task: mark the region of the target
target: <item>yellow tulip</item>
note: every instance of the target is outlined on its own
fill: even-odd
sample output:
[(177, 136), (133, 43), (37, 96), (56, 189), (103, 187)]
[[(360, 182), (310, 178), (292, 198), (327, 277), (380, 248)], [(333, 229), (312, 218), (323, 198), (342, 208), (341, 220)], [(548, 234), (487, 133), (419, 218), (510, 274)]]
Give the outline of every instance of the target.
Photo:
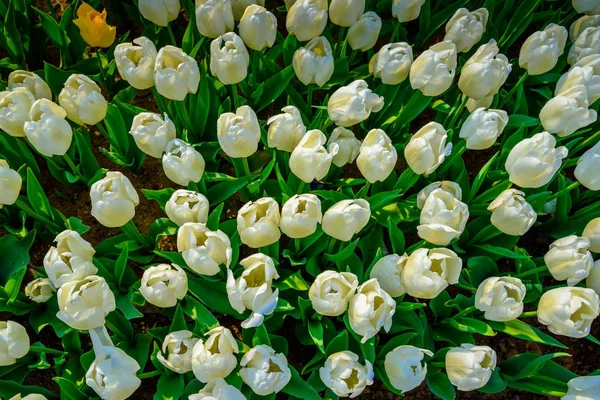
[(106, 48), (111, 46), (115, 40), (116, 36), (116, 28), (107, 24), (106, 19), (107, 13), (105, 9), (101, 14), (88, 4), (83, 2), (77, 11), (78, 18), (72, 22), (79, 27), (81, 35), (85, 42), (94, 47), (99, 47)]

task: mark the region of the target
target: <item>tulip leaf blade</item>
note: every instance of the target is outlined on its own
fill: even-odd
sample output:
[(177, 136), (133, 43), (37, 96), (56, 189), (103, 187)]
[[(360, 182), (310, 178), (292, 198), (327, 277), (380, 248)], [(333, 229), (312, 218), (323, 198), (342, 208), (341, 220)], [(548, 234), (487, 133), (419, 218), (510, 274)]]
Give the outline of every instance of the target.
[(53, 218), (52, 208), (47, 197), (43, 188), (36, 177), (32, 170), (29, 167), (27, 170), (27, 197), (33, 208), (36, 212), (52, 220)]
[(488, 321), (488, 324), (495, 330), (517, 338), (548, 345), (560, 348), (567, 349), (567, 347), (552, 337), (546, 334), (537, 328), (531, 326), (525, 322), (516, 319), (511, 321), (501, 322)]
[(427, 385), (433, 394), (439, 397), (444, 400), (452, 400), (455, 398), (456, 394), (455, 390), (446, 374), (443, 373), (438, 370), (432, 373), (428, 374), (426, 379)]
[(305, 400), (322, 400), (318, 393), (314, 388), (301, 378), (297, 370), (291, 365), (289, 365), (292, 377), (290, 381), (282, 390), (282, 392), (295, 397)]

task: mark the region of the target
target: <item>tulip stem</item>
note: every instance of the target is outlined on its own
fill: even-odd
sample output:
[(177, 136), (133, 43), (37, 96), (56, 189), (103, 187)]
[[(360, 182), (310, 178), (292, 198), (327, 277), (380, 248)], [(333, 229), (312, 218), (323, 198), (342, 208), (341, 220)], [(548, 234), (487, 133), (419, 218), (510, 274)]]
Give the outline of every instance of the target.
[(57, 233), (62, 230), (57, 224), (47, 218), (42, 216), (37, 213), (31, 208), (19, 197), (14, 204), (15, 205), (22, 210), (27, 214), (32, 217), (42, 222), (52, 229)]
[(327, 254), (333, 254), (335, 247), (336, 243), (336, 239), (332, 237), (331, 236), (327, 251)]
[(126, 235), (128, 237), (132, 240), (144, 245), (146, 245), (146, 240), (145, 236), (143, 236), (137, 227), (133, 222), (134, 221), (130, 220), (124, 225), (121, 228)]
[(152, 371), (144, 373), (138, 375), (138, 378), (142, 380), (144, 379), (151, 378), (153, 377), (162, 375), (162, 372), (158, 370), (153, 370), (155, 371)]
[(466, 315), (475, 311), (476, 309), (476, 307), (475, 306), (471, 306), (467, 308), (459, 312), (459, 313), (452, 317), (454, 319), (456, 319)]
[(537, 315), (537, 311), (531, 311), (527, 312), (523, 312), (519, 317), (520, 318), (525, 318), (536, 317)]
[(549, 197), (548, 196), (547, 202), (558, 198), (576, 188), (580, 186), (582, 184), (578, 181), (574, 182), (568, 186), (560, 190), (554, 194)]
[(503, 98), (498, 107), (500, 109), (508, 100), (512, 95), (525, 80), (529, 75), (527, 71), (521, 76), (521, 77), (518, 82), (514, 85), (504, 98)]
[(239, 100), (238, 89), (237, 84), (232, 84), (231, 86), (232, 98), (234, 110), (233, 109), (234, 113), (240, 106), (240, 102)]
[(300, 239), (296, 238), (295, 240), (294, 238), (294, 243), (295, 251), (296, 255), (300, 255), (301, 254), (300, 243)]
[(175, 38), (170, 24), (167, 24), (167, 31), (172, 45), (176, 47), (177, 47), (177, 43)]
[(304, 181), (300, 181), (300, 183), (298, 189), (297, 194), (301, 194), (305, 191), (304, 190), (306, 183)]
[(77, 176), (87, 185), (89, 181), (89, 180), (82, 175), (77, 167), (74, 163), (73, 161), (68, 154), (69, 153), (65, 153), (63, 157), (63, 158), (68, 165), (75, 174)]
[(248, 159), (249, 158), (246, 157), (242, 158), (242, 164), (244, 172), (244, 176), (251, 176), (252, 174), (249, 166)]
[(546, 266), (542, 266), (531, 270), (529, 270), (515, 276), (520, 279), (539, 273), (537, 272), (543, 272), (548, 271), (548, 268)]
[(53, 354), (60, 355), (64, 355), (68, 353), (63, 351), (62, 351), (44, 347), (42, 346), (30, 346), (30, 350), (31, 352), (42, 353)]
[[(452, 129), (457, 121), (457, 120), (465, 107), (468, 101), (468, 97), (464, 95), (463, 94), (461, 102), (457, 108), (452, 110), (454, 113), (451, 118), (449, 124), (445, 127), (447, 130)], [(451, 112), (448, 116), (448, 119), (450, 116)]]
[(312, 107), (313, 89), (313, 85), (311, 84), (309, 84), (307, 88), (307, 103), (312, 112), (312, 110), (311, 105)]

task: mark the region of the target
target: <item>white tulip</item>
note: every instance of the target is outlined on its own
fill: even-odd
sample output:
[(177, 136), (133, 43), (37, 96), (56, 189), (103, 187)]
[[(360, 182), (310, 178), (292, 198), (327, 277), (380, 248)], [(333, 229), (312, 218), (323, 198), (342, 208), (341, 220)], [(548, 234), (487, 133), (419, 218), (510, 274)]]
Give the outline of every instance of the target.
[(498, 54), (499, 50), (495, 40), (491, 39), (487, 44), (480, 46), (474, 54), (470, 57), (462, 68), (458, 83), (459, 88), (463, 94), (476, 100), (495, 95), (500, 89), (505, 82), (513, 67), (506, 56), (502, 54)]
[(350, 351), (342, 351), (329, 355), (323, 366), (319, 370), (319, 375), (322, 382), (337, 396), (353, 398), (358, 396), (363, 392), (365, 388), (373, 383), (374, 374), (372, 364), (367, 360), (365, 360), (365, 365), (360, 364), (358, 355)]
[(411, 169), (417, 174), (423, 174), (426, 176), (432, 174), (452, 151), (452, 142), (446, 144), (448, 136), (446, 131), (442, 125), (436, 122), (430, 122), (417, 131), (411, 138), (404, 151), (406, 161)]
[(480, 150), (487, 149), (493, 146), (499, 136), (501, 135), (509, 120), (507, 112), (503, 110), (495, 109), (486, 110), (483, 108), (478, 108), (470, 114), (464, 122), (460, 130), (459, 136), (466, 140), (466, 149)]
[(404, 266), (405, 266), (409, 256), (406, 253), (401, 256), (396, 254), (387, 255), (378, 260), (373, 267), (370, 273), (370, 279), (376, 278), (382, 289), (386, 291), (391, 297), (398, 297), (406, 293), (402, 278)]
[(170, 220), (179, 226), (180, 226), (188, 222), (197, 223), (206, 223), (208, 219), (209, 209), (209, 201), (204, 195), (195, 192), (182, 189), (177, 189), (171, 196), (165, 206), (165, 211)]
[(298, 144), (306, 132), (306, 127), (303, 122), (299, 110), (294, 106), (287, 106), (282, 109), (283, 113), (272, 116), (267, 121), (267, 126), (269, 124), (267, 141), (268, 143), (268, 147), (275, 148), (281, 151), (292, 152)]
[(491, 223), (502, 232), (508, 235), (518, 236), (522, 236), (529, 231), (537, 219), (537, 215), (532, 206), (525, 200), (523, 192), (515, 189), (507, 189), (500, 194), (495, 200), (490, 203), (488, 210), (492, 212)]
[(412, 48), (407, 42), (400, 42), (396, 43), (390, 43), (383, 46), (375, 55), (371, 60), (369, 64), (369, 72), (376, 78), (380, 78), (384, 84), (391, 85), (395, 85), (404, 81), (408, 76), (413, 60), (413, 53)]
[(153, 42), (146, 37), (142, 36), (130, 42), (118, 44), (115, 48), (114, 52), (115, 62), (120, 75), (125, 80), (133, 87), (139, 90), (147, 89), (154, 86), (154, 68), (157, 55), (157, 51)]
[(252, 311), (251, 315), (240, 325), (244, 328), (253, 328), (261, 325), (265, 315), (271, 314), (277, 306), (279, 290), (272, 288), (272, 281), (280, 277), (271, 258), (261, 253), (256, 253), (240, 261), (244, 270), (239, 278), (235, 279), (232, 271), (228, 268), (227, 273), (228, 277), (226, 287), (229, 300), (233, 308), (240, 313), (243, 313), (245, 309)]
[(296, 36), (298, 41), (308, 41), (316, 37), (321, 35), (327, 23), (328, 15), (328, 4), (327, 0), (297, 0), (289, 9), (286, 18), (286, 28), (289, 34)]
[(461, 391), (470, 391), (478, 389), (486, 385), (490, 379), (497, 362), (496, 352), (488, 346), (476, 346), (472, 344), (462, 344), (461, 347), (452, 348), (446, 355), (445, 362), (446, 372), (451, 383)]
[(237, 343), (230, 330), (222, 326), (218, 326), (205, 333), (208, 337), (205, 341), (201, 340), (197, 341), (193, 348), (191, 360), (191, 366), (195, 377), (202, 382), (206, 383), (216, 378), (225, 378), (234, 370), (237, 365), (237, 360), (235, 354), (239, 353), (239, 348)]
[(258, 345), (249, 350), (242, 358), (240, 364), (241, 368), (239, 373), (244, 383), (250, 387), (254, 393), (263, 396), (279, 392), (291, 381), (291, 374), (286, 357), (280, 353), (276, 353), (271, 347), (264, 345)]
[(392, 7), (392, 15), (397, 18), (399, 22), (407, 22), (415, 20), (419, 17), (421, 8), (426, 1), (427, 0), (393, 0)]
[(566, 395), (560, 398), (563, 400), (593, 400), (597, 398), (600, 393), (600, 376), (591, 375), (589, 376), (582, 376), (571, 379), (568, 383), (568, 390)]
[(570, 235), (557, 240), (552, 243), (549, 250), (544, 257), (544, 261), (549, 271), (554, 278), (559, 281), (567, 280), (567, 284), (572, 287), (588, 276), (594, 264), (594, 260), (589, 250), (591, 243), (589, 239), (585, 237), (578, 237), (574, 235)]
[(511, 277), (491, 277), (484, 280), (478, 287), (475, 297), (475, 306), (478, 310), (483, 311), (486, 319), (492, 321), (510, 321), (519, 317), (523, 311), (524, 306), (523, 303), (526, 293), (526, 288), (520, 279)]
[(272, 198), (259, 198), (254, 202), (251, 201), (247, 203), (238, 211), (237, 218), (237, 227), (240, 238), (243, 243), (252, 248), (265, 247), (278, 241), (281, 234), (279, 228), (281, 216), (278, 203)]
[(413, 252), (408, 258), (403, 269), (403, 283), (406, 291), (411, 297), (426, 299), (432, 299), (436, 297), (450, 284), (457, 284), (462, 267), (462, 261), (454, 251), (443, 248), (431, 249), (421, 248)]
[(327, 107), (329, 118), (339, 126), (348, 127), (359, 123), (365, 120), (370, 116), (371, 112), (378, 112), (384, 107), (384, 99), (369, 89), (367, 83), (363, 80), (356, 80), (346, 86), (343, 86), (334, 92), (329, 99)]
[(217, 122), (217, 138), (220, 146), (227, 155), (233, 158), (245, 158), (250, 156), (256, 152), (260, 141), (261, 133), (257, 117), (251, 107), (246, 105), (238, 108), (235, 113), (229, 112), (221, 114)]
[(286, 235), (291, 238), (304, 238), (314, 233), (322, 220), (321, 202), (317, 196), (313, 194), (296, 194), (287, 200), (284, 204), (281, 211), (280, 229)]
[(600, 0), (572, 0), (572, 5), (577, 13), (583, 13), (589, 15), (595, 15), (600, 14)]
[(493, 101), (494, 96), (488, 96), (477, 100), (469, 98), (467, 101), (466, 106), (469, 112), (473, 113), (476, 109), (481, 108), (488, 109), (491, 105)]
[(30, 339), (25, 328), (19, 323), (12, 321), (0, 321), (0, 366), (7, 366), (15, 364), (17, 359), (24, 357), (29, 352), (30, 346)]
[(265, 6), (265, 0), (231, 0), (234, 19), (238, 22), (242, 17), (245, 10), (250, 6), (254, 4), (261, 6)]
[(212, 75), (217, 77), (223, 85), (236, 84), (242, 81), (246, 78), (249, 64), (249, 54), (243, 41), (238, 35), (233, 32), (229, 32), (220, 36), (212, 41), (210, 47), (210, 70)]
[(594, 290), (585, 288), (575, 287), (559, 287), (561, 288), (550, 289), (542, 295), (539, 301), (537, 313), (538, 321), (542, 324), (548, 326), (549, 331), (555, 334), (576, 338), (583, 338), (589, 334), (592, 322), (600, 313), (599, 297)]
[(595, 253), (600, 253), (600, 218), (595, 218), (588, 222), (588, 223), (584, 229), (582, 236), (588, 238), (590, 241), (590, 245), (589, 250)]
[(576, 41), (580, 34), (587, 28), (600, 26), (600, 15), (584, 15), (571, 24), (569, 31), (569, 37), (572, 42)]
[(40, 76), (33, 72), (24, 70), (14, 70), (9, 75), (7, 85), (8, 90), (13, 91), (19, 87), (24, 87), (33, 95), (36, 100), (41, 98), (52, 99), (52, 93), (48, 85)]
[(419, 386), (424, 381), (427, 374), (427, 364), (421, 360), (426, 356), (432, 357), (433, 353), (429, 350), (423, 349), (408, 345), (401, 345), (386, 354), (384, 364), (385, 371), (392, 386), (396, 389), (405, 393)]
[(201, 391), (197, 394), (193, 394), (188, 397), (188, 400), (246, 400), (246, 397), (234, 386), (227, 384), (225, 380), (221, 378), (215, 378), (207, 383)]
[(351, 130), (341, 127), (336, 127), (331, 134), (327, 142), (328, 152), (333, 153), (337, 147), (337, 153), (334, 155), (332, 160), (333, 164), (340, 168), (349, 163), (354, 162), (358, 155), (362, 144), (360, 140), (359, 141)]
[(54, 292), (54, 287), (50, 280), (46, 278), (38, 278), (28, 283), (25, 288), (25, 294), (28, 298), (37, 303), (43, 303), (49, 300), (53, 296)]
[(595, 110), (588, 108), (589, 104), (587, 91), (584, 85), (578, 85), (572, 87), (551, 99), (547, 102), (541, 110), (539, 117), (542, 125), (547, 132), (556, 134), (560, 137), (565, 137), (595, 122), (597, 118), (597, 114)]
[(519, 56), (519, 66), (527, 70), (530, 75), (538, 75), (551, 71), (556, 65), (559, 57), (563, 54), (568, 35), (567, 29), (561, 26), (552, 23), (545, 27), (544, 30), (535, 32), (526, 39), (521, 48)]
[(329, 147), (330, 152), (324, 147), (327, 141), (326, 136), (318, 129), (307, 131), (291, 154), (289, 161), (290, 170), (300, 179), (306, 183), (310, 183), (314, 180), (322, 180), (327, 174), (330, 168), (333, 158), (339, 150), (336, 144)]
[(139, 0), (138, 5), (140, 12), (144, 18), (159, 26), (166, 27), (168, 23), (176, 19), (177, 19), (181, 6), (179, 0)]
[(161, 308), (173, 307), (177, 305), (177, 301), (182, 299), (186, 296), (188, 288), (188, 280), (185, 271), (179, 266), (175, 264), (161, 264), (149, 267), (144, 273), (142, 277), (139, 290), (142, 295), (149, 303)]
[(216, 38), (228, 32), (232, 32), (235, 25), (231, 0), (196, 0), (195, 8), (196, 22), (197, 27), (200, 34), (209, 38)]
[(333, 24), (344, 27), (349, 27), (359, 20), (359, 19), (363, 14), (365, 10), (365, 0), (332, 0), (329, 7), (329, 16)]
[(396, 164), (398, 158), (396, 149), (393, 145), (391, 140), (383, 130), (379, 129), (371, 129), (363, 141), (356, 162), (361, 173), (369, 183), (373, 183), (379, 181), (384, 181), (392, 172)]
[(361, 231), (367, 224), (371, 216), (370, 204), (365, 199), (357, 199), (353, 200), (342, 200), (336, 203), (326, 211), (323, 217), (322, 226), (323, 230), (327, 235), (344, 242), (352, 239), (353, 235)]
[(111, 172), (106, 173), (106, 177), (98, 181), (93, 184), (90, 189), (90, 196), (92, 204), (92, 209), (91, 213), (99, 223), (109, 228), (122, 226), (129, 222), (135, 215), (135, 208), (139, 203), (139, 197), (130, 180), (120, 172)]
[(321, 315), (330, 316), (338, 316), (342, 314), (347, 310), (349, 302), (355, 293), (358, 286), (358, 279), (355, 274), (348, 272), (339, 272), (330, 270), (326, 270), (319, 274), (311, 285), (308, 295), (314, 310)]
[(159, 50), (156, 58), (154, 70), (154, 79), (157, 92), (166, 98), (172, 100), (183, 101), (188, 93), (196, 93), (200, 80), (200, 74), (198, 64), (195, 59), (186, 54), (182, 49), (168, 45)]
[(173, 182), (182, 186), (186, 186), (191, 182), (199, 182), (204, 174), (205, 162), (201, 154), (193, 148), (193, 146), (180, 139), (175, 139), (168, 143), (162, 158), (162, 164), (165, 175)]
[(94, 275), (99, 271), (93, 263), (93, 257), (95, 251), (91, 244), (82, 238), (78, 232), (70, 230), (65, 230), (58, 235), (55, 239), (56, 247), (51, 247), (44, 257), (43, 263), (46, 274), (55, 288), (60, 288), (64, 283), (80, 280), (90, 275)]
[(157, 158), (161, 158), (169, 142), (176, 138), (176, 129), (174, 124), (165, 112), (164, 119), (160, 114), (148, 112), (142, 112), (134, 117), (131, 128), (129, 133), (132, 135), (139, 149), (151, 156)]
[(563, 159), (567, 156), (568, 152), (567, 148), (563, 146), (556, 148), (556, 140), (549, 132), (540, 132), (530, 138), (524, 139), (517, 144), (510, 152), (506, 161), (505, 166), (506, 170), (509, 174), (509, 181), (524, 188), (538, 188), (550, 182), (552, 178), (561, 165)]
[(600, 53), (600, 26), (594, 26), (583, 29), (571, 47), (568, 54), (567, 60), (570, 65), (575, 64), (583, 58), (587, 56)]
[(457, 52), (456, 45), (450, 41), (443, 41), (433, 45), (422, 53), (415, 59), (410, 68), (409, 78), (412, 89), (419, 90), (424, 96), (437, 96), (445, 92), (452, 84), (455, 74), (455, 70), (457, 66)]
[(247, 7), (240, 21), (239, 28), (240, 36), (248, 48), (259, 51), (267, 47), (272, 47), (275, 41), (277, 30), (277, 18), (263, 7), (258, 5), (253, 4)]
[(370, 11), (363, 14), (348, 30), (347, 39), (348, 43), (353, 50), (359, 50), (363, 52), (372, 48), (378, 40), (382, 25), (381, 19), (374, 11)]
[(102, 94), (100, 88), (95, 82), (85, 75), (81, 74), (72, 74), (67, 80), (58, 96), (59, 105), (66, 111), (68, 119), (80, 125), (86, 124), (91, 125), (95, 125), (102, 121), (106, 115), (108, 105), (106, 100)]
[(419, 237), (433, 244), (441, 246), (446, 246), (453, 240), (461, 235), (464, 230), (469, 217), (469, 210), (467, 205), (456, 198), (446, 190), (438, 189), (432, 192), (426, 199), (420, 214), (420, 224), (417, 228)]
[(595, 145), (589, 149), (578, 159), (574, 174), (577, 180), (585, 187), (590, 190), (596, 191), (600, 190), (600, 176), (598, 172), (600, 169), (600, 141)]
[(164, 339), (161, 349), (162, 351), (157, 354), (157, 358), (163, 366), (179, 374), (183, 374), (192, 371), (192, 351), (199, 339), (193, 338), (192, 332), (185, 330), (170, 332)]
[(587, 99), (590, 105), (600, 98), (600, 54), (594, 54), (583, 58), (573, 65), (570, 70), (562, 75), (556, 85), (555, 92), (555, 97), (567, 92), (568, 90), (575, 86), (582, 85), (586, 87)]
[(30, 394), (23, 397), (22, 398), (21, 394), (17, 394), (9, 399), (10, 400), (46, 400), (48, 399), (44, 396), (39, 394)]
[(472, 12), (465, 8), (459, 8), (453, 15), (445, 26), (445, 35), (444, 40), (449, 40), (456, 44), (457, 52), (467, 52), (476, 44), (480, 41), (486, 29), (487, 22), (490, 14), (486, 8), (480, 8)]
[(187, 265), (198, 274), (203, 275), (212, 276), (219, 273), (221, 264), (229, 267), (232, 256), (232, 250), (230, 240), (228, 236), (220, 230), (214, 231), (209, 230), (203, 223), (186, 222), (180, 227), (177, 233), (177, 249), (182, 255)]
[(293, 68), (297, 77), (305, 86), (313, 83), (322, 86), (327, 83), (333, 74), (334, 70), (334, 59), (332, 49), (328, 40), (322, 36), (317, 36), (309, 41), (304, 47), (301, 47), (294, 52), (292, 62)]
[(106, 282), (102, 277), (95, 275), (90, 275), (80, 280), (67, 282), (62, 285), (58, 290), (57, 296), (59, 311), (56, 315), (59, 319), (74, 329), (81, 330), (89, 330), (100, 327), (105, 324), (105, 317), (116, 308), (115, 298), (113, 293)]
[(382, 327), (388, 333), (392, 324), (392, 318), (396, 310), (396, 303), (389, 294), (382, 289), (377, 279), (369, 279), (357, 288), (357, 292), (350, 300), (348, 308), (348, 318), (351, 328), (357, 335), (362, 336), (361, 343), (364, 343), (371, 338), (377, 335)]
[(18, 87), (11, 91), (4, 91), (0, 92), (0, 129), (12, 136), (17, 137), (25, 137), (24, 125), (29, 119), (29, 113), (32, 106), (36, 100), (32, 93), (26, 87)]
[(22, 185), (22, 179), (18, 172), (10, 168), (6, 160), (0, 159), (0, 210), (5, 205), (12, 205), (17, 201)]
[(23, 129), (27, 138), (34, 148), (41, 154), (47, 157), (51, 157), (55, 155), (63, 156), (67, 151), (71, 144), (73, 136), (72, 128), (66, 120), (67, 113), (63, 108), (49, 100), (43, 98), (34, 102), (29, 112), (29, 120), (24, 123)]
[(462, 201), (462, 191), (461, 187), (457, 183), (450, 181), (438, 181), (430, 184), (420, 191), (417, 196), (417, 207), (422, 210), (424, 206), (427, 199), (431, 193), (438, 189), (445, 191), (459, 201)]

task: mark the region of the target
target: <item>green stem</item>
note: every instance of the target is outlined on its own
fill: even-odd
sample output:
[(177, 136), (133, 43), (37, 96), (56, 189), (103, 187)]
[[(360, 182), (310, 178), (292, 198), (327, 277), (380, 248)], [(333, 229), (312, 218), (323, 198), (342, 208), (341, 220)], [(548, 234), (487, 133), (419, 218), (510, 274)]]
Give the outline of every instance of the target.
[(155, 371), (152, 371), (144, 373), (138, 375), (138, 378), (142, 380), (144, 379), (151, 378), (153, 377), (162, 375), (162, 372), (157, 370), (153, 370)]
[(22, 210), (27, 214), (32, 217), (42, 222), (53, 229), (57, 233), (63, 230), (54, 222), (45, 217), (38, 214), (31, 208), (19, 197), (14, 204), (15, 205)]
[(130, 220), (124, 225), (121, 228), (126, 235), (127, 236), (132, 240), (145, 245), (147, 242), (145, 236), (141, 234), (137, 227), (133, 222), (134, 221)]
[(199, 187), (199, 192), (205, 195), (206, 195), (207, 191), (206, 182), (205, 184), (204, 180), (200, 180), (198, 183)]
[(167, 29), (171, 44), (176, 47), (177, 47), (177, 43), (176, 41), (170, 24), (168, 24), (167, 27)]
[(188, 184), (187, 189), (191, 191), (198, 192), (200, 192), (198, 185), (198, 183), (191, 181)]
[[(484, 238), (488, 240), (494, 237), (496, 237), (502, 234), (502, 232), (498, 230), (495, 226), (490, 224), (478, 232), (472, 240), (472, 243), (478, 243)], [(491, 235), (489, 234), (492, 233)]]
[(249, 166), (248, 159), (249, 158), (246, 157), (242, 158), (242, 163), (244, 172), (244, 176), (251, 176), (252, 174)]
[(326, 254), (333, 254), (337, 240), (335, 238), (331, 237), (330, 240)]
[(235, 112), (240, 106), (240, 102), (238, 92), (237, 84), (232, 84), (231, 87), (232, 97), (234, 109)]
[(294, 246), (296, 255), (300, 255), (301, 254), (300, 243), (300, 239), (296, 238), (295, 240), (294, 238)]
[(298, 188), (297, 194), (302, 194), (304, 191), (305, 185), (306, 187), (306, 182), (305, 182), (301, 180)]
[(59, 355), (63, 355), (68, 354), (67, 352), (53, 349), (40, 346), (30, 346), (30, 350), (31, 352), (42, 353)]
[(502, 107), (514, 93), (518, 88), (525, 80), (529, 75), (527, 71), (521, 77), (519, 80), (511, 89), (499, 104), (498, 109), (502, 108)]
[(192, 134), (193, 125), (189, 116), (187, 110), (185, 103), (185, 99), (184, 101), (174, 101), (175, 107), (180, 118), (185, 128), (188, 132), (188, 134)]
[(580, 186), (582, 184), (578, 181), (574, 182), (568, 186), (560, 190), (554, 194), (549, 197), (548, 196), (547, 202), (555, 199), (558, 198), (574, 189)]
[(445, 127), (448, 130), (453, 128), (457, 120), (461, 114), (467, 103), (469, 98), (463, 94), (462, 99), (460, 105), (453, 111), (455, 111), (450, 120), (450, 124)]
[(598, 138), (600, 135), (600, 131), (598, 131), (586, 139), (574, 148), (569, 154), (572, 156), (582, 149), (586, 147), (590, 144), (596, 143)]
[(63, 157), (63, 158), (68, 165), (74, 173), (77, 176), (87, 185), (89, 181), (89, 180), (80, 173), (79, 168), (75, 165), (73, 161), (68, 154), (69, 153), (65, 153)]
[(468, 314), (478, 309), (474, 306), (471, 306), (467, 308), (459, 312), (459, 313), (452, 317), (454, 319), (456, 319)]
[(536, 268), (517, 275), (515, 276), (520, 279), (539, 273), (537, 272), (540, 272), (548, 271), (548, 268), (545, 266), (541, 266)]
[(523, 312), (519, 317), (520, 318), (525, 318), (536, 317), (537, 315), (537, 311), (531, 311), (527, 312)]
[(314, 86), (313, 84), (309, 84), (307, 88), (307, 103), (309, 107), (311, 110), (312, 112), (312, 106), (313, 90)]
[(365, 184), (365, 186), (363, 188), (364, 192), (364, 196), (367, 197), (368, 197), (368, 193), (370, 189), (371, 184), (368, 180)]

